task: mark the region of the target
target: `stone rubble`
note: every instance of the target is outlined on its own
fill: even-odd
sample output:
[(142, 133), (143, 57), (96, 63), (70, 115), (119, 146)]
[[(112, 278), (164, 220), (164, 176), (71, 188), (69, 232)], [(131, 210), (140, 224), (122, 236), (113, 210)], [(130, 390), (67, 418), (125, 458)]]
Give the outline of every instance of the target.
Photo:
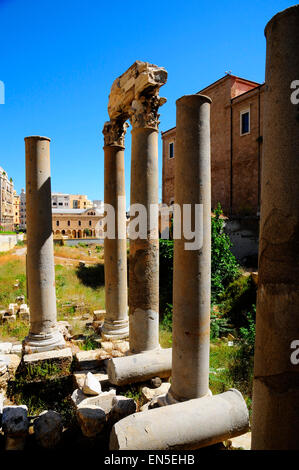
[(98, 395), (102, 392), (100, 383), (94, 375), (90, 372), (89, 371), (86, 375), (82, 391), (83, 391), (84, 394), (94, 396), (94, 395)]
[(34, 422), (34, 430), (35, 438), (39, 445), (44, 448), (49, 449), (55, 448), (60, 442), (62, 438), (63, 427), (63, 423), (61, 415), (54, 411), (50, 410), (42, 412), (39, 416)]
[(3, 408), (2, 423), (2, 430), (5, 436), (6, 441), (5, 448), (7, 450), (23, 450), (25, 445), (26, 438), (28, 433), (29, 426), (29, 422), (27, 414), (28, 411), (27, 406), (23, 405), (17, 406), (7, 406)]
[(90, 404), (90, 405), (78, 408), (76, 412), (77, 419), (81, 429), (83, 435), (87, 437), (96, 437), (103, 429), (106, 423), (106, 415), (105, 411), (98, 406)]

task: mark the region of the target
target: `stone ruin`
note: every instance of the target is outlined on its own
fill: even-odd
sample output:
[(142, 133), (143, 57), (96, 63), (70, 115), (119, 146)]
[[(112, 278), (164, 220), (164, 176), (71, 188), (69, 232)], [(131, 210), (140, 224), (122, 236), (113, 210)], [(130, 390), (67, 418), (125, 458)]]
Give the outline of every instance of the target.
[[(111, 450), (197, 449), (245, 433), (249, 428), (248, 410), (240, 392), (233, 389), (212, 397), (209, 387), (211, 239), (210, 212), (211, 183), (210, 178), (210, 98), (200, 95), (187, 95), (177, 100), (176, 128), (177, 132), (175, 180), (181, 182), (175, 186), (175, 202), (181, 204), (203, 204), (202, 246), (196, 251), (186, 250), (184, 237), (175, 240), (174, 249), (173, 349), (163, 349), (159, 347), (158, 332), (159, 269), (158, 262), (158, 218), (145, 239), (130, 240), (130, 292), (127, 300), (127, 265), (126, 242), (120, 235), (126, 231), (125, 205), (118, 207), (119, 201), (125, 198), (124, 163), (124, 142), (128, 119), (132, 127), (131, 204), (143, 204), (146, 208), (158, 202), (158, 160), (157, 148), (159, 116), (158, 112), (165, 99), (159, 97), (159, 89), (167, 81), (167, 72), (161, 67), (137, 61), (112, 84), (108, 108), (110, 121), (104, 124), (105, 184), (105, 202), (112, 205), (118, 214), (116, 238), (105, 238), (105, 278), (106, 312), (102, 333), (106, 349), (76, 353), (75, 389), (72, 398), (82, 433), (88, 437), (96, 436), (109, 424)], [(299, 69), (299, 57), (296, 53), (299, 42), (299, 5), (275, 15), (266, 27), (267, 48), (263, 172), (256, 344), (253, 401), (252, 447), (256, 449), (298, 449), (299, 415), (297, 406), (299, 395), (298, 381), (299, 365), (290, 361), (292, 340), (299, 339), (298, 307), (299, 300), (298, 248), (299, 159), (298, 108), (290, 101), (290, 86)], [(46, 360), (57, 362), (68, 370), (74, 358), (57, 327), (50, 194), (49, 138), (34, 136), (26, 138), (26, 156), (28, 243), (27, 275), (30, 304), (30, 333), (23, 346), (23, 363), (33, 365)], [(26, 406), (8, 407), (3, 409), (2, 426), (7, 439), (5, 448), (22, 448), (29, 425)], [(60, 439), (62, 430), (61, 420), (54, 412), (49, 411), (39, 416), (34, 425), (37, 439), (47, 445)], [(156, 392), (144, 387), (148, 403), (137, 412), (135, 400), (116, 395), (117, 387), (149, 380), (157, 387)], [(108, 355), (119, 344), (119, 354)], [(5, 368), (0, 362), (0, 375)], [(123, 340), (129, 336), (129, 344)]]

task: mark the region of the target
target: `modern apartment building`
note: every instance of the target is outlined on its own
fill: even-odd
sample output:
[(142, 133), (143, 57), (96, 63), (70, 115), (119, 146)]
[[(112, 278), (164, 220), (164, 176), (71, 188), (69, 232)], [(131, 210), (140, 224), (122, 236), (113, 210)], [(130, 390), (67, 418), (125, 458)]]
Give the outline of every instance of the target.
[(5, 170), (0, 166), (0, 222), (1, 230), (11, 231), (14, 230), (14, 187), (13, 183), (12, 178), (9, 179), (7, 174)]
[(76, 209), (87, 209), (93, 207), (93, 203), (89, 200), (88, 199), (86, 195), (77, 195), (61, 193), (52, 193), (52, 208), (55, 209), (63, 208)]
[(24, 190), (24, 189), (21, 190), (20, 199), (20, 221), (19, 228), (22, 230), (26, 230), (26, 194)]
[(15, 189), (13, 194), (14, 200), (14, 228), (15, 230), (19, 228), (20, 224), (20, 197), (17, 193)]

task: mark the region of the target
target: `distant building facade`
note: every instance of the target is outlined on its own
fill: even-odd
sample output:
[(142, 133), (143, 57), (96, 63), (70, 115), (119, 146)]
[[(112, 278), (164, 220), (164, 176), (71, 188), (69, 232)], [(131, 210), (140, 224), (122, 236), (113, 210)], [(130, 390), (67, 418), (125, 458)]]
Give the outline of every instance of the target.
[(52, 209), (52, 225), (54, 237), (65, 237), (77, 239), (86, 238), (103, 238), (103, 231), (104, 227), (103, 222), (104, 214), (100, 212), (97, 208), (81, 209)]
[(22, 230), (26, 230), (26, 221), (27, 223), (26, 214), (26, 194), (24, 190), (25, 189), (22, 189), (20, 195), (20, 221), (19, 228)]
[(20, 224), (20, 197), (17, 193), (15, 189), (14, 191), (14, 228), (15, 230), (19, 228)]
[[(220, 202), (225, 214), (239, 216), (258, 216), (260, 205), (260, 174), (262, 150), (262, 137), (264, 90), (264, 85), (231, 75), (227, 75), (199, 92), (212, 98), (211, 111), (211, 165), (212, 209)], [(174, 171), (176, 136), (176, 127), (162, 132), (163, 148), (162, 202), (170, 206), (174, 201)]]
[(14, 187), (13, 182), (11, 178), (9, 179), (7, 174), (1, 166), (0, 169), (0, 225), (4, 231), (14, 231)]
[(78, 209), (87, 209), (93, 207), (93, 203), (89, 200), (88, 199), (86, 195), (76, 195), (61, 193), (52, 193), (51, 197), (52, 201), (52, 208), (55, 209), (63, 208)]
[(96, 207), (100, 212), (104, 213), (104, 201), (102, 200), (93, 200), (92, 203), (93, 203), (93, 207)]

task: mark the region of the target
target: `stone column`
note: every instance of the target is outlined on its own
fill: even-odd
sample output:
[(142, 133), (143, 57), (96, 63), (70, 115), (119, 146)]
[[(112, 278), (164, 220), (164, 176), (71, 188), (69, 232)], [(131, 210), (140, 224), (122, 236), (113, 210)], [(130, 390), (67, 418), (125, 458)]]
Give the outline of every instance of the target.
[(148, 98), (143, 97), (132, 102), (132, 111), (131, 115), (132, 133), (131, 182), (131, 204), (142, 204), (146, 210), (147, 228), (144, 238), (130, 239), (129, 286), (129, 294), (130, 350), (133, 354), (153, 350), (159, 348), (159, 250), (158, 227), (158, 213), (150, 219), (151, 206), (158, 209), (158, 108), (165, 101), (157, 96), (152, 96)]
[(55, 281), (52, 224), (51, 201), (50, 158), (49, 151), (50, 139), (46, 137), (33, 136), (25, 138), (26, 170), (26, 202), (27, 224), (27, 271), (28, 293), (30, 301), (30, 330), (29, 335), (24, 341), (25, 349), (36, 352), (59, 348), (65, 345), (62, 335), (57, 331), (57, 321)]
[[(172, 374), (172, 382), (171, 387), (166, 397), (166, 404), (203, 397), (209, 394), (210, 304), (211, 252), (211, 190), (210, 167), (210, 98), (202, 95), (187, 95), (177, 100), (176, 131), (175, 183), (175, 202), (180, 208), (183, 215), (183, 204), (191, 204), (191, 227), (197, 231), (199, 243), (194, 251), (184, 245), (189, 242), (185, 237), (183, 228), (181, 238), (174, 241), (173, 315)], [(202, 205), (197, 207), (198, 215), (198, 223), (195, 227), (195, 205)], [(181, 217), (181, 227), (188, 222), (185, 217)], [(175, 208), (175, 225), (180, 216)]]
[(298, 95), (299, 65), (299, 5), (276, 14), (267, 25), (265, 31), (267, 42), (265, 99), (264, 112), (264, 137), (262, 166), (261, 209), (259, 252), (259, 269), (253, 397), (252, 448), (270, 450), (299, 449), (299, 363), (298, 359), (299, 339), (299, 182), (299, 130)]
[(105, 203), (113, 206), (115, 213), (115, 238), (110, 237), (108, 232), (104, 242), (105, 276), (105, 295), (106, 311), (105, 320), (102, 331), (102, 335), (107, 339), (119, 339), (128, 337), (129, 333), (128, 320), (127, 291), (127, 251), (126, 228), (125, 185), (124, 160), (124, 138), (127, 125), (123, 120), (119, 119), (105, 123), (103, 131), (104, 137), (105, 169), (105, 176), (104, 197)]

